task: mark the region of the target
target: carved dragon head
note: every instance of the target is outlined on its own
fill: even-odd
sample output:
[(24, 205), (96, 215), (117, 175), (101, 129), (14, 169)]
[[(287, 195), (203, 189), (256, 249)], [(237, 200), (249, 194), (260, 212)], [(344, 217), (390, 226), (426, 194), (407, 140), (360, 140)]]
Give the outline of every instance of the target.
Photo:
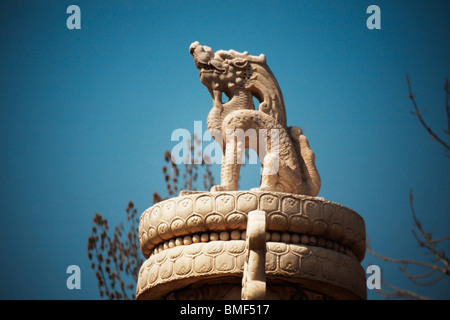
[(196, 66), (200, 71), (200, 81), (207, 87), (214, 99), (213, 91), (221, 91), (231, 99), (236, 89), (243, 89), (249, 91), (260, 103), (259, 110), (270, 115), (278, 121), (282, 125), (286, 126), (286, 117), (284, 103), (280, 88), (273, 74), (266, 63), (266, 57), (262, 54), (258, 56), (252, 56), (245, 52), (241, 53), (233, 50), (224, 51), (220, 50), (214, 53), (210, 47), (202, 45), (196, 41), (190, 45), (189, 50), (193, 57)]

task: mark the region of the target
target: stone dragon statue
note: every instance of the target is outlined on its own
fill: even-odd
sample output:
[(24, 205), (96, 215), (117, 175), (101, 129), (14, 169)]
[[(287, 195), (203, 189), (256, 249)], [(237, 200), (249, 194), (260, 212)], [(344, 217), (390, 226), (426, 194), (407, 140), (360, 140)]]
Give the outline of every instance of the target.
[[(193, 42), (189, 50), (193, 57), (196, 66), (200, 71), (200, 80), (208, 88), (213, 100), (213, 106), (207, 118), (207, 126), (213, 137), (223, 148), (223, 158), (221, 170), (221, 185), (211, 187), (211, 191), (231, 191), (238, 190), (238, 183), (240, 167), (239, 159), (245, 148), (254, 148), (261, 160), (262, 167), (259, 191), (274, 191), (313, 196), (317, 196), (321, 182), (315, 163), (315, 156), (309, 145), (308, 141), (299, 127), (295, 126), (287, 127), (285, 107), (282, 94), (276, 79), (268, 66), (264, 55), (256, 56), (250, 55), (246, 52), (240, 53), (233, 50), (226, 51), (220, 50), (214, 53), (210, 47), (202, 45), (198, 42)], [(257, 148), (246, 140), (236, 143), (234, 138), (229, 135), (239, 129), (245, 132), (251, 129), (255, 130), (258, 141)], [(259, 106), (256, 111), (253, 101), (254, 96), (259, 102)], [(223, 93), (229, 98), (227, 102), (222, 101)]]
[[(230, 50), (213, 52), (210, 48), (195, 42), (189, 48), (200, 74), (200, 80), (211, 93), (213, 104), (207, 120), (208, 129), (223, 151), (220, 185), (212, 187), (211, 192), (182, 190), (178, 196), (156, 203), (142, 214), (139, 221), (139, 244), (146, 261), (141, 265), (136, 286), (136, 299), (224, 299), (228, 300), (299, 299), (367, 299), (366, 273), (360, 264), (365, 255), (366, 241), (364, 219), (351, 209), (317, 196), (321, 181), (315, 165), (315, 157), (300, 127), (286, 125), (286, 114), (281, 90), (263, 55), (255, 56)], [(248, 147), (257, 152), (262, 164), (260, 188), (237, 191), (240, 167), (239, 158)], [(223, 93), (229, 98), (226, 102), (222, 100)]]

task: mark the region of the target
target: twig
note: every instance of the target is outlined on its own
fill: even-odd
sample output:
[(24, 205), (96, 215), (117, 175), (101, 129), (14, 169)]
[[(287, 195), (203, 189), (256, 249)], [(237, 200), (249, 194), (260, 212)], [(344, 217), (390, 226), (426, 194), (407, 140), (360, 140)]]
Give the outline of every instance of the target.
[(393, 292), (389, 292), (385, 290), (379, 290), (379, 293), (383, 294), (387, 298), (403, 298), (421, 300), (432, 300), (431, 298), (424, 296), (408, 290), (397, 287), (387, 282), (383, 281), (382, 280), (382, 284), (388, 287), (393, 290), (395, 291)]
[(427, 268), (434, 270), (441, 271), (442, 273), (446, 273), (445, 269), (437, 265), (432, 264), (416, 260), (408, 259), (402, 259), (392, 258), (379, 254), (375, 252), (369, 247), (367, 247), (367, 251), (374, 256), (384, 261), (401, 264), (404, 265), (415, 265)]
[(446, 100), (445, 107), (447, 118), (447, 129), (446, 133), (450, 135), (450, 112), (449, 101), (450, 91), (448, 79), (447, 78), (444, 87), (444, 89), (446, 93)]
[[(429, 286), (434, 284), (441, 280), (446, 275), (450, 275), (449, 261), (443, 252), (438, 251), (435, 245), (450, 239), (450, 235), (434, 240), (431, 233), (427, 233), (423, 228), (422, 224), (417, 217), (414, 206), (413, 192), (410, 189), (409, 197), (411, 212), (414, 222), (415, 227), (418, 231), (419, 235), (413, 230), (413, 234), (420, 246), (429, 251), (435, 257), (437, 261), (441, 262), (443, 266), (416, 260), (408, 259), (397, 259), (378, 254), (372, 250), (367, 243), (367, 251), (374, 256), (384, 261), (400, 264), (402, 273), (413, 283), (423, 286)], [(388, 298), (398, 298), (429, 299), (428, 297), (422, 296), (416, 293), (396, 287), (386, 282), (381, 281), (383, 284), (395, 291), (393, 292), (388, 292), (382, 290), (378, 292)], [(408, 267), (413, 265), (423, 267), (429, 270), (425, 272), (416, 274), (410, 274), (407, 270)], [(436, 272), (440, 273), (435, 278), (428, 281), (417, 281), (417, 279), (429, 279), (436, 274)], [(418, 235), (422, 236), (424, 240), (422, 240)]]
[[(422, 125), (434, 140), (438, 141), (441, 145), (443, 145), (446, 151), (446, 152), (450, 152), (450, 146), (438, 136), (434, 133), (432, 129), (427, 125), (422, 116), (422, 115), (419, 110), (413, 94), (412, 91), (410, 82), (409, 77), (410, 76), (406, 75), (407, 85), (408, 83), (409, 96), (408, 96), (411, 101), (412, 101), (415, 112), (414, 113), (418, 118), (419, 120)], [(448, 103), (448, 97), (449, 93), (448, 88), (448, 80), (446, 83), (446, 109), (448, 120), (448, 127), (450, 130), (450, 119)]]
[(425, 239), (425, 243), (422, 241), (415, 235), (418, 242), (431, 252), (445, 267), (441, 272), (445, 274), (449, 274), (449, 262), (446, 258), (444, 254), (439, 253), (436, 249), (434, 243), (432, 243), (432, 236), (423, 230), (422, 223), (418, 219), (415, 213), (414, 205), (413, 196), (412, 190), (410, 190), (410, 195), (409, 195), (411, 211), (415, 224), (419, 232)]

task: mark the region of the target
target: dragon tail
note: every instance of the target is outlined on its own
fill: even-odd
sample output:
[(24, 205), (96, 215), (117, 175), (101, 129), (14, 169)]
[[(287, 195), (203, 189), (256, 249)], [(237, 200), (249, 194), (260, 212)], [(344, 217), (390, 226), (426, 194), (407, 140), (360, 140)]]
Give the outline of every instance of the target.
[(299, 163), (301, 170), (302, 184), (303, 188), (302, 193), (303, 194), (311, 196), (316, 196), (319, 192), (321, 185), (321, 179), (315, 164), (315, 154), (311, 149), (309, 145), (308, 139), (304, 136), (302, 130), (296, 126), (292, 126), (288, 128), (289, 135), (292, 140), (298, 157)]

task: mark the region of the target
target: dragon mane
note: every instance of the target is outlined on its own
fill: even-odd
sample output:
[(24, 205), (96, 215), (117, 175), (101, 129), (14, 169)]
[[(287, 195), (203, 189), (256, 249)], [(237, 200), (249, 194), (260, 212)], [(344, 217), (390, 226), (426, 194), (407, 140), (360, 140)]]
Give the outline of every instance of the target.
[(264, 54), (257, 56), (249, 55), (247, 51), (241, 53), (234, 50), (218, 50), (210, 63), (214, 64), (214, 60), (220, 64), (224, 62), (233, 65), (239, 72), (235, 73), (237, 74), (236, 83), (242, 83), (247, 90), (260, 102), (258, 110), (267, 114), (274, 118), (277, 122), (286, 128), (286, 114), (283, 97), (278, 83), (275, 77), (266, 62), (266, 58)]

